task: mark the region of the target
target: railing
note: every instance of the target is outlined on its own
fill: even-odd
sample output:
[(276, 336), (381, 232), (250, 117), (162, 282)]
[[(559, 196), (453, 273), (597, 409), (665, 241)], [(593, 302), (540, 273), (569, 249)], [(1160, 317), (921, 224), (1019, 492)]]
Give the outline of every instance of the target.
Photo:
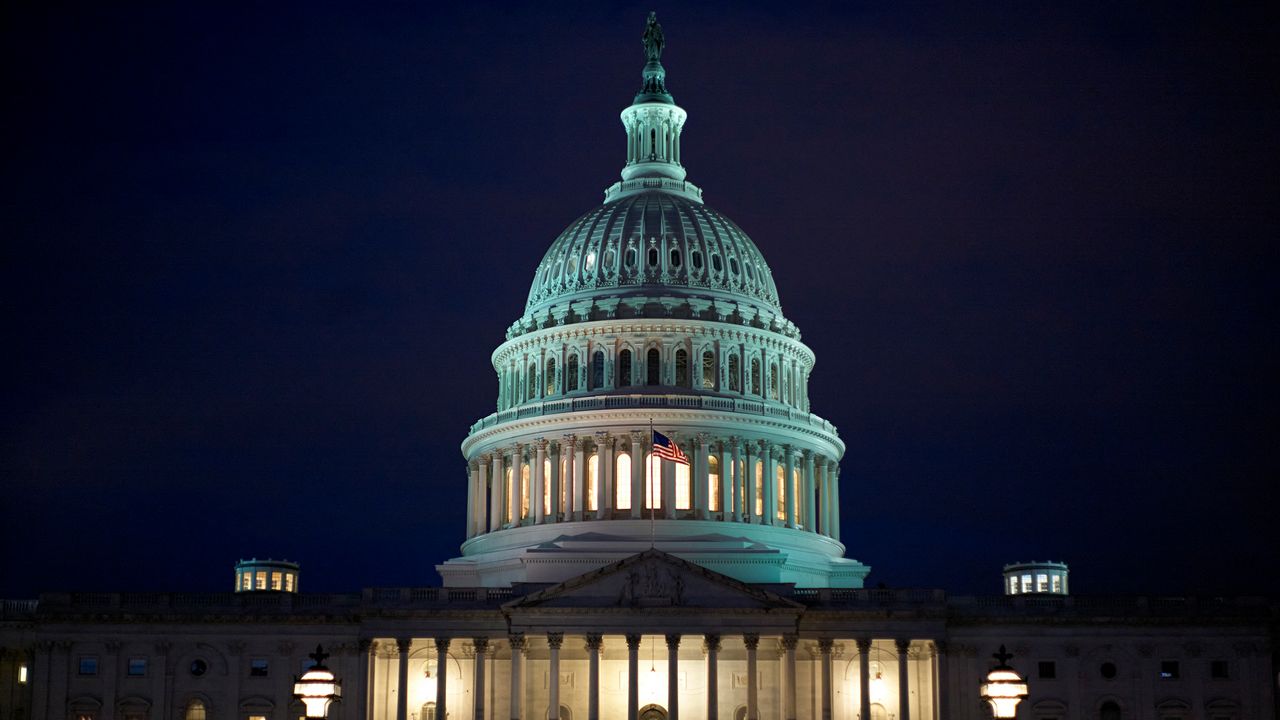
[(0, 600), (0, 619), (18, 619), (30, 616), (36, 612), (39, 604), (37, 600)]
[(894, 589), (872, 588), (850, 589), (828, 588), (798, 588), (792, 591), (792, 599), (803, 604), (820, 606), (833, 605), (857, 605), (868, 606), (945, 604), (947, 599), (945, 591), (932, 589)]
[(470, 434), (512, 421), (569, 412), (608, 409), (659, 408), (707, 410), (785, 418), (831, 434), (836, 434), (836, 428), (828, 421), (814, 414), (801, 411), (789, 406), (752, 400), (695, 395), (647, 395), (603, 395), (533, 402), (492, 414), (474, 423), (470, 429)]

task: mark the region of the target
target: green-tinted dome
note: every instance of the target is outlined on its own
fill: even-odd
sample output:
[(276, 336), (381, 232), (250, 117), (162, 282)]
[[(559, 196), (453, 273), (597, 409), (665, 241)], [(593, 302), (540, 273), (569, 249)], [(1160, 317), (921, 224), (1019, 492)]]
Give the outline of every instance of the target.
[(765, 260), (752, 240), (728, 218), (695, 200), (673, 193), (657, 190), (637, 193), (606, 203), (578, 218), (556, 239), (538, 266), (526, 307), (526, 315), (573, 300), (634, 295), (719, 298), (743, 301), (781, 313), (777, 290)]

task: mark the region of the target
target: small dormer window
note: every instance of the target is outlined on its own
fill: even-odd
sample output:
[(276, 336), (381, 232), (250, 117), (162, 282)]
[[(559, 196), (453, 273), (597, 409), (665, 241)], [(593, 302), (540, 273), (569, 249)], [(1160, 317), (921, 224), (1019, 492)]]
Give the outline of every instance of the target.
[(729, 264), (730, 270), (732, 275), (737, 276), (739, 273), (739, 267), (738, 262), (736, 258), (730, 258)]
[(595, 268), (596, 258), (596, 254), (594, 250), (587, 253), (584, 259), (583, 268), (585, 274), (589, 274), (593, 272)]
[(691, 252), (690, 259), (692, 267), (696, 270), (701, 270), (703, 266), (702, 256), (700, 252), (695, 250)]
[(682, 261), (681, 254), (679, 248), (671, 248), (669, 256), (669, 263), (672, 268), (677, 269), (681, 267)]
[(647, 254), (647, 262), (650, 268), (656, 267), (659, 263), (659, 253), (657, 247), (650, 247)]
[(629, 268), (635, 268), (637, 261), (637, 252), (635, 247), (629, 247), (626, 252), (625, 257), (625, 265)]
[(712, 254), (711, 259), (712, 267), (716, 273), (721, 273), (723, 270), (723, 266), (721, 257), (717, 254)]

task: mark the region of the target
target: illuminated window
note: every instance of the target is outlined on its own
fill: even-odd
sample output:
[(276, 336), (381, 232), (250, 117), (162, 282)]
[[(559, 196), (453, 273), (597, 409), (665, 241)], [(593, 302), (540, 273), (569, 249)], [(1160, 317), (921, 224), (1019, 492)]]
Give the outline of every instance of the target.
[(708, 488), (709, 510), (714, 511), (721, 511), (721, 488), (720, 466), (719, 459), (713, 455), (708, 457)]
[(794, 520), (795, 527), (803, 527), (802, 523), (802, 519), (806, 513), (805, 508), (807, 499), (802, 491), (801, 472), (799, 468), (793, 468), (792, 473), (792, 482), (793, 496), (795, 499), (795, 507), (791, 509)]
[(259, 590), (263, 590), (267, 589), (267, 571), (258, 571), (255, 575), (255, 589)]
[(1048, 578), (1048, 574), (1038, 574), (1036, 577), (1036, 591), (1040, 593), (1048, 592), (1049, 588)]
[(147, 672), (147, 658), (129, 658), (127, 666), (127, 675), (133, 677), (138, 677), (145, 676)]
[(764, 516), (764, 507), (763, 503), (764, 495), (763, 477), (764, 469), (763, 462), (756, 459), (754, 471), (755, 491), (754, 515)]
[(688, 387), (690, 382), (689, 377), (689, 372), (688, 353), (683, 349), (678, 349), (675, 354), (675, 384), (680, 387)]
[(661, 367), (660, 354), (659, 350), (655, 348), (651, 348), (647, 353), (646, 358), (646, 385), (658, 385), (661, 383), (660, 376)]
[(86, 676), (96, 675), (98, 671), (98, 661), (96, 657), (92, 656), (82, 656), (79, 658), (78, 669), (79, 675)]
[[(504, 482), (503, 486), (504, 490), (503, 494), (504, 498), (510, 498), (511, 489), (513, 485), (513, 468), (508, 464), (504, 469)], [(513, 513), (515, 509), (508, 500), (505, 515), (506, 521), (509, 523), (514, 521), (514, 517)]]
[(616, 491), (615, 507), (620, 510), (630, 510), (632, 506), (631, 489), (631, 477), (632, 471), (630, 454), (623, 452), (618, 455), (616, 459), (615, 492)]
[(249, 677), (268, 677), (269, 673), (269, 663), (268, 659), (262, 658), (251, 659)]
[(1018, 594), (1019, 590), (1018, 580), (1017, 576), (1010, 576), (1008, 579), (1008, 588), (1009, 594)]
[(632, 359), (632, 355), (630, 349), (624, 349), (619, 353), (618, 364), (618, 374), (617, 387), (626, 387), (631, 385)]
[(770, 399), (778, 399), (779, 395), (778, 374), (778, 368), (776, 363), (770, 363), (768, 373), (769, 395)]
[(292, 573), (287, 573), (285, 576), (285, 592), (295, 592), (295, 575)]
[(1028, 593), (1032, 592), (1032, 578), (1031, 574), (1021, 575), (1021, 593)]
[(536, 397), (537, 381), (537, 367), (535, 363), (531, 362), (527, 366), (526, 385), (526, 400), (532, 400)]
[(578, 390), (579, 361), (576, 353), (571, 353), (566, 364), (565, 391), (570, 392)]
[(714, 354), (710, 351), (704, 351), (702, 358), (702, 387), (705, 389), (715, 389), (715, 361)]
[(551, 462), (549, 457), (544, 457), (543, 470), (543, 513), (549, 515), (551, 511)]
[(267, 720), (267, 716), (263, 715), (249, 715), (247, 720)]
[(685, 510), (690, 509), (691, 505), (690, 465), (678, 463), (675, 466), (675, 474), (676, 508)]
[(600, 460), (598, 454), (594, 452), (587, 458), (586, 497), (586, 510), (591, 511), (597, 510), (597, 494)]
[(646, 455), (646, 462), (645, 475), (646, 479), (645, 500), (645, 509), (662, 507), (661, 482), (661, 459), (651, 453)]
[(604, 371), (605, 359), (603, 351), (598, 350), (592, 355), (591, 374), (591, 379), (590, 388), (597, 389), (604, 387)]
[(755, 395), (759, 395), (761, 388), (761, 371), (759, 358), (753, 357), (750, 364), (750, 392)]
[(544, 378), (544, 396), (551, 396), (555, 394), (555, 383), (556, 363), (554, 358), (548, 358), (546, 362), (546, 366)]
[(741, 370), (739, 358), (736, 354), (730, 354), (728, 361), (728, 387), (731, 392), (741, 392)]
[(271, 572), (271, 590), (282, 590), (282, 577), (279, 571)]
[(252, 573), (244, 572), (240, 574), (241, 585), (240, 583), (241, 590), (251, 590), (253, 581)]
[(775, 515), (777, 520), (786, 520), (787, 516), (785, 468), (780, 462), (776, 467), (775, 478), (775, 496), (776, 508)]
[(591, 274), (595, 268), (596, 254), (593, 249), (586, 254), (583, 265), (584, 274)]
[(1062, 591), (1061, 581), (1062, 579), (1060, 575), (1053, 575), (1051, 578), (1051, 592), (1056, 593), (1061, 593)]
[(200, 699), (192, 699), (187, 706), (183, 720), (206, 720), (207, 714), (205, 705)]
[(521, 486), (520, 490), (521, 504), (521, 517), (526, 519), (530, 514), (530, 478), (531, 470), (529, 464), (526, 462), (521, 464)]
[(28, 683), (28, 674), (29, 672), (27, 664), (23, 663), (18, 666), (18, 683), (23, 684)]

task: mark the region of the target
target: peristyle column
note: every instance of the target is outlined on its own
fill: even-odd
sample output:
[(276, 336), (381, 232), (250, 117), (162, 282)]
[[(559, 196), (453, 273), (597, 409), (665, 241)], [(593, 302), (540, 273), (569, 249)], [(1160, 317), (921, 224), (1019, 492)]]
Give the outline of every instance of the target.
[(645, 501), (644, 487), (645, 467), (644, 456), (641, 442), (646, 433), (637, 431), (630, 433), (631, 445), (631, 505), (631, 518), (640, 519), (643, 513)]
[(746, 633), (743, 637), (747, 652), (747, 686), (748, 690), (747, 707), (747, 720), (759, 720), (758, 699), (758, 685), (757, 652), (759, 641), (759, 635), (755, 633)]
[(512, 720), (522, 720), (523, 716), (522, 702), (523, 698), (523, 686), (522, 677), (523, 653), (525, 646), (525, 636), (521, 633), (514, 633), (509, 636), (509, 642), (511, 651), (510, 668), (510, 716)]
[(559, 696), (560, 674), (559, 652), (563, 642), (563, 633), (547, 633), (548, 646), (550, 650), (549, 659), (549, 675), (548, 679), (549, 691), (549, 701), (548, 720), (559, 720), (560, 716), (559, 712), (560, 704)]
[(625, 639), (628, 649), (628, 677), (627, 700), (627, 720), (638, 720), (639, 702), (639, 660), (638, 653), (643, 636), (639, 634), (626, 634)]
[(485, 655), (487, 651), (489, 641), (487, 637), (473, 638), (473, 645), (475, 653), (473, 672), (473, 694), (474, 720), (485, 720)]
[(910, 714), (909, 705), (910, 695), (908, 681), (908, 652), (911, 643), (910, 639), (900, 639), (895, 640), (895, 645), (898, 652), (898, 670), (899, 704), (898, 719), (903, 720), (910, 720)]
[(832, 720), (833, 696), (832, 660), (833, 638), (820, 638), (818, 644), (821, 660), (821, 683), (820, 720)]
[(412, 641), (410, 638), (397, 638), (398, 658), (398, 699), (396, 713), (397, 720), (407, 720), (408, 688), (408, 657)]
[(668, 720), (678, 720), (679, 716), (678, 652), (681, 639), (681, 634), (666, 634), (666, 640), (668, 655), (668, 705), (667, 709), (668, 715)]
[(544, 501), (546, 480), (544, 470), (548, 441), (543, 438), (536, 438), (535, 443), (535, 451), (534, 466), (532, 470), (533, 484), (530, 501), (533, 506), (534, 524), (542, 524), (546, 521)]
[(869, 657), (872, 641), (868, 638), (857, 638), (856, 643), (859, 653), (859, 672), (860, 706), (861, 716), (865, 718), (871, 718), (870, 678)]
[(434, 641), (436, 649), (436, 717), (442, 719), (447, 717), (447, 710), (446, 706), (447, 690), (448, 650), (450, 643), (450, 637), (436, 637)]
[(719, 720), (718, 703), (718, 655), (721, 645), (721, 638), (719, 634), (704, 634), (704, 646), (706, 654), (707, 702), (707, 711), (706, 716), (708, 720)]
[(784, 683), (784, 720), (796, 720), (797, 716), (797, 667), (796, 669), (798, 636), (793, 634), (782, 636), (781, 643), (785, 652)]
[(599, 702), (600, 698), (599, 667), (600, 655), (602, 650), (603, 638), (601, 634), (586, 634), (585, 649), (588, 655), (588, 703), (587, 720), (600, 720), (600, 713)]

